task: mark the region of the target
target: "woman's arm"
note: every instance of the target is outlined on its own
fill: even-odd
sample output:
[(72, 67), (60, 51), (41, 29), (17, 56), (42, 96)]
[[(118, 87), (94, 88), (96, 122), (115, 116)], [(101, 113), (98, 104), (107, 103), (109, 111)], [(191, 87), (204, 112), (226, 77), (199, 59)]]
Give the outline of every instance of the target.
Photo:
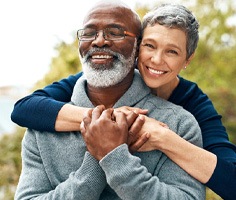
[(90, 109), (88, 108), (79, 107), (69, 104), (64, 104), (61, 109), (58, 113), (57, 117), (55, 121), (55, 130), (59, 132), (64, 131), (79, 131), (80, 129), (80, 125), (83, 119), (84, 113), (85, 113)]
[[(60, 116), (65, 114), (64, 110), (68, 107), (71, 108), (72, 105), (65, 104), (70, 101), (73, 89), (76, 82), (82, 75), (82, 72), (78, 73), (78, 74), (70, 76), (66, 79), (62, 79), (61, 81), (55, 82), (41, 90), (38, 90), (31, 94), (17, 101), (12, 112), (11, 117), (12, 121), (21, 126), (42, 131), (48, 131), (52, 132), (59, 131), (65, 131), (65, 122), (61, 120), (66, 120), (71, 121), (65, 116)], [(79, 130), (72, 124), (74, 124), (81, 119), (80, 112), (76, 112), (81, 110), (75, 107), (74, 109), (69, 109), (68, 112), (73, 111), (75, 112), (70, 113), (70, 119), (72, 119), (70, 130), (67, 131)]]
[(144, 151), (159, 150), (166, 154), (167, 156), (187, 172), (202, 183), (206, 183), (211, 177), (216, 166), (217, 159), (215, 155), (203, 149), (192, 144), (184, 139), (168, 128), (167, 128), (154, 119), (145, 116), (145, 123), (142, 128), (140, 135), (144, 133), (149, 133), (149, 138), (147, 142), (141, 147), (133, 145), (132, 148), (133, 152), (139, 148), (138, 151)]
[(142, 133), (149, 133), (149, 138), (145, 144), (140, 148), (140, 145), (135, 146), (135, 143), (130, 150), (135, 151), (142, 151), (159, 150), (166, 154), (169, 158), (177, 164), (188, 173), (196, 179), (203, 183), (224, 199), (231, 200), (235, 199), (236, 193), (235, 187), (236, 185), (236, 153), (233, 147), (236, 147), (232, 144), (227, 146), (219, 141), (217, 145), (212, 149), (206, 150), (198, 147), (192, 144), (169, 129), (165, 127), (157, 121), (151, 118), (145, 117), (145, 122), (140, 133), (142, 136)]

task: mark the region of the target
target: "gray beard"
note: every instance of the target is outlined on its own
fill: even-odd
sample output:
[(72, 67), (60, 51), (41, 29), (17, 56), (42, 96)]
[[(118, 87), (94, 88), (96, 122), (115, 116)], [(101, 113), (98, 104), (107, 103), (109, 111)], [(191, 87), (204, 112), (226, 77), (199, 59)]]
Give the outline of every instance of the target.
[(86, 55), (85, 58), (82, 58), (83, 68), (83, 72), (88, 83), (90, 85), (94, 87), (100, 88), (104, 88), (108, 87), (113, 86), (121, 82), (128, 74), (131, 70), (133, 70), (135, 58), (136, 49), (137, 45), (137, 40), (135, 40), (133, 51), (130, 57), (131, 58), (126, 59), (123, 55), (112, 52), (109, 50), (105, 50), (105, 51), (117, 56), (118, 57), (117, 61), (114, 62), (112, 66), (101, 65), (97, 65), (92, 67), (92, 63), (90, 62), (86, 59)]

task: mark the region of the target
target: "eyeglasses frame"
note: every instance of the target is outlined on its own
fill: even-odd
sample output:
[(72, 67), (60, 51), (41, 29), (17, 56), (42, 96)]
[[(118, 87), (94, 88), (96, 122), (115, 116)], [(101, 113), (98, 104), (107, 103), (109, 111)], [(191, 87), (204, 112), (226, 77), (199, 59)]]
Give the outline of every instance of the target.
[(97, 39), (98, 33), (98, 32), (103, 31), (103, 37), (105, 40), (112, 41), (120, 40), (125, 39), (125, 36), (135, 37), (137, 36), (133, 33), (128, 31), (126, 31), (122, 28), (117, 28), (123, 30), (124, 32), (124, 38), (116, 39), (113, 40), (112, 38), (112, 40), (105, 38), (104, 30), (106, 29), (110, 29), (109, 28), (105, 28), (105, 29), (96, 30), (96, 33), (95, 38), (86, 40), (87, 39), (80, 39), (79, 32), (80, 31), (84, 30), (85, 29), (81, 29), (77, 30), (77, 37), (79, 40), (80, 41), (92, 41)]

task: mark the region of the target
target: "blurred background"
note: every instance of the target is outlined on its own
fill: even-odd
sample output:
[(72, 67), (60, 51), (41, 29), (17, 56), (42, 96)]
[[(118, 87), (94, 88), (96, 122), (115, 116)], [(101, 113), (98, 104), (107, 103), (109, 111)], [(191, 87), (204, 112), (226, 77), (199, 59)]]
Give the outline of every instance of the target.
[[(75, 0), (33, 0), (9, 0), (0, 2), (0, 24), (1, 28), (0, 37), (0, 53), (1, 57), (0, 62), (0, 120), (0, 200), (9, 200), (13, 198), (21, 169), (21, 159), (20, 155), (21, 147), (21, 142), (25, 129), (14, 124), (9, 118), (15, 102), (19, 99), (35, 90), (60, 79), (76, 73), (82, 69), (79, 61), (77, 47), (76, 30), (81, 28), (83, 17), (91, 5), (99, 0), (88, 0), (82, 5), (81, 1)], [(218, 112), (222, 115), (222, 119), (231, 140), (236, 145), (236, 80), (235, 76), (236, 72), (236, 0), (196, 0), (192, 1), (184, 0), (179, 0), (175, 3), (180, 3), (188, 7), (194, 14), (200, 22), (200, 41), (195, 56), (189, 67), (180, 74), (188, 79), (198, 83), (200, 87), (210, 98), (213, 102)], [(154, 6), (164, 2), (170, 2), (172, 1), (150, 0), (129, 0), (126, 3), (136, 10), (141, 17)], [(207, 200), (216, 200), (222, 199), (210, 190), (207, 190)]]

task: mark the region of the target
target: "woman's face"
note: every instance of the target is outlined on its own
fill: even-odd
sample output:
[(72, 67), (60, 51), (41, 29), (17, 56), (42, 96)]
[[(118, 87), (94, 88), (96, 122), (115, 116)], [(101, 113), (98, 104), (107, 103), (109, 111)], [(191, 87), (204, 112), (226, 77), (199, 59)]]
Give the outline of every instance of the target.
[(182, 69), (189, 64), (190, 60), (186, 60), (186, 35), (183, 31), (178, 29), (170, 28), (157, 24), (153, 26), (147, 26), (144, 31), (142, 41), (140, 46), (138, 63), (138, 67), (141, 74), (145, 82), (149, 87), (153, 89), (158, 88), (162, 86), (174, 87), (178, 84), (178, 80), (177, 76)]

